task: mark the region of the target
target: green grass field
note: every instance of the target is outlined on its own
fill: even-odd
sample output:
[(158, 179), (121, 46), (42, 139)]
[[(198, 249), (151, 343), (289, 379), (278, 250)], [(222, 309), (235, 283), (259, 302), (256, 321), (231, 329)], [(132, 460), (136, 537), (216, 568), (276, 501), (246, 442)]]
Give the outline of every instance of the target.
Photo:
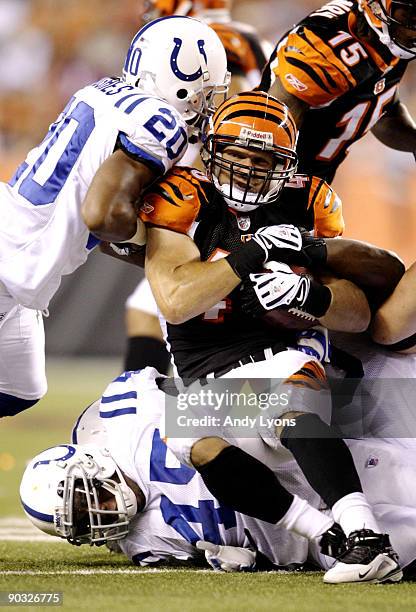
[[(71, 427), (81, 410), (100, 395), (109, 381), (118, 374), (119, 363), (115, 361), (99, 361), (79, 360), (55, 362), (48, 364), (49, 391), (47, 397), (36, 407), (26, 413), (0, 424), (0, 591), (16, 591), (63, 592), (65, 610), (102, 610), (112, 612), (127, 610), (179, 612), (218, 612), (283, 610), (282, 612), (326, 611), (331, 612), (370, 611), (403, 612), (416, 610), (416, 584), (406, 583), (395, 585), (323, 585), (321, 573), (291, 574), (287, 573), (223, 574), (210, 571), (164, 568), (147, 570), (133, 567), (122, 555), (111, 554), (104, 548), (73, 547), (58, 541), (36, 541), (32, 531), (24, 527), (24, 514), (19, 505), (18, 486), (26, 461), (48, 446), (68, 441)], [(44, 606), (32, 606), (36, 609), (48, 609)]]

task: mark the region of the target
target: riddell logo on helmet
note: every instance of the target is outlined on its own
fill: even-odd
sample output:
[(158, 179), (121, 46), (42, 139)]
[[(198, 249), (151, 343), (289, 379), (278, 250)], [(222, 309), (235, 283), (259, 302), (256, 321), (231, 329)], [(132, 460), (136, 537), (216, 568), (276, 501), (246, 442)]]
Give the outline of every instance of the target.
[(291, 73), (285, 75), (285, 78), (288, 82), (291, 85), (298, 91), (304, 91), (308, 89), (309, 88), (294, 75)]
[(269, 132), (258, 131), (245, 127), (243, 127), (240, 132), (239, 138), (246, 140), (250, 139), (253, 140), (258, 140), (264, 142), (268, 145), (273, 145), (273, 134)]

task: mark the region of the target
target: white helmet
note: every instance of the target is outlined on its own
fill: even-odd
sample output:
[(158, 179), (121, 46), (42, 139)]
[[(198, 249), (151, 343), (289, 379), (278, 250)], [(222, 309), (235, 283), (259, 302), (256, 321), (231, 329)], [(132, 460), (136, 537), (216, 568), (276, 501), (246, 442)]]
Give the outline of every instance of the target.
[[(35, 526), (46, 533), (67, 539), (71, 544), (80, 545), (86, 543), (93, 545), (101, 545), (110, 540), (117, 540), (126, 537), (130, 520), (137, 512), (137, 497), (127, 485), (123, 475), (107, 450), (93, 445), (75, 445), (63, 444), (44, 451), (31, 460), (23, 475), (20, 487), (21, 502), (27, 516)], [(109, 510), (100, 509), (100, 491), (115, 497), (116, 508)]]
[(194, 125), (203, 117), (205, 118), (215, 110), (213, 106), (215, 97), (220, 94), (225, 98), (230, 82), (230, 74), (227, 70), (227, 62), (225, 50), (219, 38), (211, 27), (193, 18), (174, 15), (154, 20), (141, 28), (132, 41), (125, 62), (122, 78), (128, 83), (139, 88), (144, 92), (165, 100), (175, 108), (189, 124)]
[(387, 46), (391, 53), (396, 57), (409, 60), (416, 58), (416, 4), (415, 0), (358, 0), (359, 9), (363, 12), (368, 24), (377, 35), (382, 43)]

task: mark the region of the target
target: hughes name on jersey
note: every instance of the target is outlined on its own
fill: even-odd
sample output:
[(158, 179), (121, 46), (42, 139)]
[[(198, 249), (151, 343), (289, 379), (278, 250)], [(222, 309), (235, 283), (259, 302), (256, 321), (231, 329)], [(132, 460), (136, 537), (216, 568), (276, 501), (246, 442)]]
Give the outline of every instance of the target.
[[(356, 1), (336, 0), (310, 14), (279, 41), (263, 73), (261, 89), (267, 92), (276, 74), (288, 92), (306, 103), (311, 107), (303, 117), (297, 148), (300, 160), (299, 171), (320, 176), (331, 182), (338, 166), (344, 159), (351, 144), (363, 136), (397, 100), (397, 89), (408, 63), (393, 56), (366, 24), (364, 16), (359, 12)], [(364, 26), (367, 36), (371, 36), (371, 45), (362, 38), (361, 30)]]
[[(323, 180), (304, 176), (296, 176), (286, 186), (278, 202), (264, 205), (249, 213), (239, 214), (228, 208), (207, 177), (193, 169), (177, 168), (172, 170), (146, 194), (140, 213), (141, 219), (145, 222), (189, 235), (193, 239), (200, 251), (202, 261), (211, 261), (227, 255), (244, 242), (249, 240), (256, 230), (263, 226), (290, 223), (314, 231), (317, 236), (333, 237), (343, 233), (342, 207), (339, 198)], [(238, 308), (238, 288), (206, 312), (180, 325), (167, 324), (167, 339), (180, 377), (198, 378), (214, 371), (219, 375), (218, 362), (222, 368), (227, 368), (249, 354), (273, 345), (276, 350), (283, 350), (292, 339), (294, 333), (283, 330), (271, 338), (271, 329), (263, 321), (244, 315)]]
[(8, 184), (0, 184), (0, 195), (2, 210), (2, 222), (0, 230), (0, 278), (11, 295), (23, 305), (31, 308), (44, 309), (60, 284), (62, 275), (69, 274), (85, 261), (90, 251), (99, 242), (89, 232), (81, 217), (81, 207), (89, 186), (100, 165), (118, 148), (135, 159), (150, 166), (158, 174), (162, 175), (181, 157), (187, 146), (186, 126), (176, 110), (160, 99), (146, 95), (117, 78), (106, 78), (76, 92), (64, 110), (50, 128), (41, 144), (31, 150)]

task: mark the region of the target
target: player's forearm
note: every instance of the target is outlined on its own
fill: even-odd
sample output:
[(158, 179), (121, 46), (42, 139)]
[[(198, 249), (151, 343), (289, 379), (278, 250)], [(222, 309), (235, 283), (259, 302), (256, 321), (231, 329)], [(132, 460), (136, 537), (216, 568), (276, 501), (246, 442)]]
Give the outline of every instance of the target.
[(331, 291), (332, 296), (331, 303), (325, 315), (319, 319), (320, 323), (331, 330), (357, 333), (365, 331), (369, 326), (371, 315), (369, 306), (366, 298), (364, 292), (351, 282), (343, 279), (340, 279), (329, 282), (327, 285)]
[(204, 262), (198, 261), (190, 262), (175, 268), (165, 269), (162, 273), (156, 269), (148, 277), (158, 306), (165, 319), (172, 324), (180, 324), (192, 318), (205, 312), (227, 296), (241, 281), (224, 259), (216, 262)]
[(384, 345), (391, 345), (411, 336), (416, 333), (416, 263), (414, 263), (406, 272), (394, 292), (377, 311), (374, 317), (371, 329), (373, 339), (377, 342)]
[(393, 108), (391, 113), (384, 115), (375, 125), (372, 129), (373, 134), (384, 144), (389, 147), (401, 151), (416, 152), (416, 124), (405, 105), (399, 101)]
[(371, 294), (371, 302), (378, 305), (390, 295), (404, 274), (405, 268), (403, 263), (396, 254), (368, 243), (356, 240), (335, 238), (325, 240), (327, 247), (327, 268), (339, 277), (349, 280)]
[(82, 209), (82, 213), (83, 219), (89, 230), (101, 240), (109, 242), (118, 242), (128, 239), (135, 234), (137, 227), (137, 215), (130, 197), (126, 193), (120, 192), (111, 181), (91, 186), (85, 199)]

